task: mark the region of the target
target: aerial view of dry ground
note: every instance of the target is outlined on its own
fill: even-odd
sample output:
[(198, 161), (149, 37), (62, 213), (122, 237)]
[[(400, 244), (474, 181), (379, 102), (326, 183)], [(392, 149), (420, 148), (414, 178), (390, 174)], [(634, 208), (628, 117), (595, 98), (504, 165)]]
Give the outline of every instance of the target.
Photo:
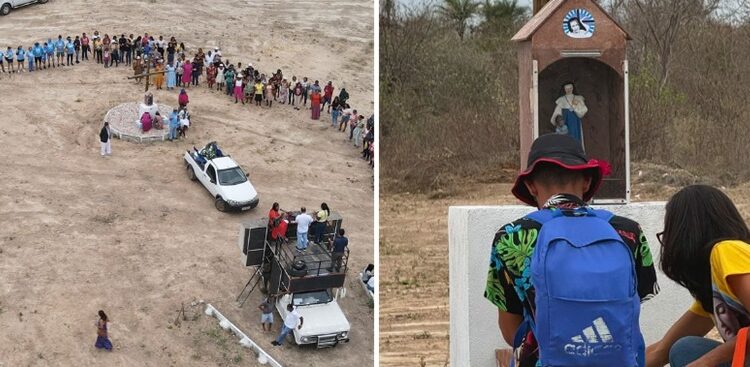
[[(519, 205), (518, 201), (510, 193), (516, 171), (499, 170), (494, 177), (474, 180), (469, 184), (458, 187), (447, 197), (444, 193), (422, 194), (391, 194), (381, 195), (380, 203), (380, 246), (381, 264), (381, 274), (380, 289), (381, 295), (380, 332), (380, 366), (447, 366), (449, 362), (449, 322), (448, 207), (462, 205)], [(683, 186), (696, 183), (705, 183), (719, 185), (704, 177), (699, 177), (684, 171), (653, 164), (639, 163), (633, 166), (633, 201), (666, 201)], [(750, 183), (726, 189), (745, 219), (750, 219)], [(404, 232), (402, 228), (413, 228)], [(719, 337), (714, 330), (713, 337)], [(489, 264), (476, 264), (483, 267)]]
[[(0, 141), (6, 153), (5, 173), (0, 180), (0, 357), (1, 366), (256, 366), (255, 356), (239, 346), (237, 338), (218, 327), (217, 321), (204, 315), (200, 301), (212, 304), (285, 366), (367, 366), (373, 362), (373, 310), (354, 273), (374, 260), (372, 171), (344, 135), (329, 127), (329, 114), (313, 123), (308, 111), (297, 111), (286, 105), (260, 109), (235, 105), (227, 96), (201, 86), (189, 89), (193, 125), (184, 140), (139, 145), (114, 139), (112, 157), (100, 158), (98, 135), (104, 115), (112, 106), (142, 100), (144, 87), (126, 79), (133, 71), (122, 67), (107, 69), (90, 62), (71, 67), (17, 75), (0, 74)], [(52, 0), (45, 4), (21, 8), (0, 19), (0, 42), (3, 48), (84, 32), (151, 34), (177, 37), (191, 51), (220, 45), (225, 58), (255, 65), (265, 72), (282, 69), (285, 76), (307, 76), (348, 88), (352, 102), (365, 116), (373, 112), (373, 1), (363, 0), (321, 2), (223, 0), (183, 2), (164, 0), (103, 2), (87, 0)], [(285, 209), (314, 208), (324, 201), (343, 216), (351, 251), (347, 296), (339, 301), (351, 325), (351, 342), (326, 350), (295, 346), (271, 347), (275, 332), (263, 334), (258, 324), (260, 292), (255, 292), (242, 309), (233, 302), (252, 272), (241, 265), (237, 239), (240, 221), (264, 217), (275, 200)], [(182, 158), (185, 150), (214, 140), (247, 171), (262, 200), (258, 209), (239, 214), (219, 213), (205, 189), (188, 180)], [(115, 349), (110, 353), (95, 349), (97, 312), (101, 308), (112, 318), (108, 329)], [(154, 91), (156, 101), (176, 106), (176, 92)], [(187, 316), (174, 322), (183, 303)]]

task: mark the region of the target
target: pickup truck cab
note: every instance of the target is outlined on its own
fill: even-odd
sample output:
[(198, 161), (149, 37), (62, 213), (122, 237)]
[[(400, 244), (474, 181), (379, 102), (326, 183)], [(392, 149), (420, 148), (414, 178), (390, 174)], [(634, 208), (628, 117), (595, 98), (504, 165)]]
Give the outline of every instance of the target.
[(230, 156), (223, 156), (207, 159), (203, 158), (197, 151), (193, 152), (187, 151), (184, 156), (188, 176), (191, 180), (200, 182), (208, 191), (214, 199), (216, 209), (222, 212), (233, 210), (249, 210), (255, 208), (259, 202), (258, 193), (250, 182), (248, 176)]
[(333, 296), (329, 290), (319, 290), (286, 294), (279, 297), (276, 302), (276, 307), (282, 322), (288, 313), (287, 306), (291, 301), (300, 315), (304, 320), (302, 328), (294, 328), (293, 333), (296, 344), (300, 345), (311, 344), (316, 344), (318, 348), (333, 347), (339, 343), (349, 341), (350, 324)]
[(29, 5), (36, 3), (40, 3), (43, 4), (48, 2), (48, 0), (0, 0), (0, 15), (8, 15), (12, 9), (16, 9), (24, 6)]

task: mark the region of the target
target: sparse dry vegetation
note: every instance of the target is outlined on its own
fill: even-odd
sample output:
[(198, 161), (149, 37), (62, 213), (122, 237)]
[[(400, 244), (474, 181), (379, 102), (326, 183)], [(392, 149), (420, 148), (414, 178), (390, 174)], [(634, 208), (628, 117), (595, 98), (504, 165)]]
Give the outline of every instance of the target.
[[(463, 35), (458, 33), (456, 23), (446, 15), (446, 7), (410, 9), (386, 2), (381, 9), (381, 118), (382, 153), (381, 180), (384, 192), (438, 192), (436, 199), (448, 194), (467, 177), (475, 177), (504, 168), (518, 168), (518, 134), (516, 45), (508, 40), (528, 18), (529, 13), (508, 11), (515, 6), (513, 0), (484, 2)], [(743, 159), (750, 128), (750, 107), (746, 102), (750, 87), (750, 25), (747, 20), (748, 8), (747, 2), (726, 0), (615, 0), (602, 3), (633, 37), (629, 47), (631, 107), (631, 147), (634, 160), (651, 162), (684, 169), (700, 176), (709, 176), (724, 185), (734, 185), (750, 177), (750, 168)]]

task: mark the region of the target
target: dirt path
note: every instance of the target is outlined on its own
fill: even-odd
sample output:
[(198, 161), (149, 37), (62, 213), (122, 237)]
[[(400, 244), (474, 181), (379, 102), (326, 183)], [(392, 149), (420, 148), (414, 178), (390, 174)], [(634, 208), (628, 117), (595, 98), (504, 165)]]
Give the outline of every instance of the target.
[[(373, 363), (373, 313), (352, 277), (348, 280), (350, 291), (340, 304), (352, 324), (351, 343), (323, 351), (292, 347), (271, 348), (272, 336), (260, 334), (255, 295), (242, 310), (231, 303), (251, 274), (241, 266), (237, 240), (239, 220), (263, 217), (274, 200), (286, 208), (315, 207), (324, 201), (343, 215), (352, 250), (351, 267), (357, 270), (373, 260), (373, 211), (372, 172), (341, 133), (309, 119), (308, 111), (296, 111), (287, 105), (260, 110), (237, 106), (219, 93), (200, 88), (189, 90), (194, 123), (185, 141), (140, 145), (114, 140), (112, 158), (99, 157), (98, 133), (105, 111), (119, 103), (141, 99), (142, 88), (124, 80), (132, 72), (122, 68), (107, 69), (91, 64), (11, 76), (0, 74), (3, 106), (0, 121), (0, 139), (6, 152), (5, 173), (0, 179), (0, 262), (0, 363), (9, 366), (79, 365), (148, 366), (232, 365), (240, 363), (224, 349), (196, 338), (211, 330), (170, 327), (182, 302), (209, 301), (285, 365), (346, 366)], [(196, 5), (210, 10), (190, 10), (177, 1), (130, 1), (113, 3), (95, 12), (91, 8), (99, 2), (51, 0), (48, 4), (21, 9), (0, 21), (0, 38), (11, 44), (28, 44), (38, 38), (97, 29), (101, 32), (173, 34), (190, 46), (220, 44), (225, 57), (255, 64), (265, 71), (281, 68), (287, 73), (345, 82), (355, 104), (369, 106), (373, 94), (372, 3), (368, 1), (333, 2), (325, 7), (311, 2), (198, 1)], [(205, 189), (188, 180), (180, 156), (187, 149), (214, 139), (246, 169), (261, 198), (260, 208), (245, 214), (219, 214)], [(113, 321), (109, 329), (116, 351), (106, 355), (94, 349), (96, 310), (105, 309)], [(155, 100), (176, 105), (176, 93), (157, 91)], [(340, 22), (343, 16), (357, 16), (365, 22)], [(241, 365), (253, 365), (250, 353), (244, 354)]]

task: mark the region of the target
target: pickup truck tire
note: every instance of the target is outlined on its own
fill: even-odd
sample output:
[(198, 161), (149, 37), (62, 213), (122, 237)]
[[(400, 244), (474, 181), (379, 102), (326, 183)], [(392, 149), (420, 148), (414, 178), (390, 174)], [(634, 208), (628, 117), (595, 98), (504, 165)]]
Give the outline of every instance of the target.
[(307, 268), (306, 263), (302, 260), (295, 260), (291, 265), (288, 270), (289, 275), (291, 276), (298, 277), (307, 275)]
[(187, 172), (188, 176), (191, 181), (196, 181), (197, 179), (197, 177), (192, 166), (188, 165), (187, 168)]
[(217, 197), (215, 201), (215, 208), (221, 212), (226, 212), (228, 208), (228, 205), (221, 197)]
[(0, 6), (0, 15), (4, 15), (2, 16), (8, 15), (11, 11), (11, 7), (10, 3), (5, 3)]

